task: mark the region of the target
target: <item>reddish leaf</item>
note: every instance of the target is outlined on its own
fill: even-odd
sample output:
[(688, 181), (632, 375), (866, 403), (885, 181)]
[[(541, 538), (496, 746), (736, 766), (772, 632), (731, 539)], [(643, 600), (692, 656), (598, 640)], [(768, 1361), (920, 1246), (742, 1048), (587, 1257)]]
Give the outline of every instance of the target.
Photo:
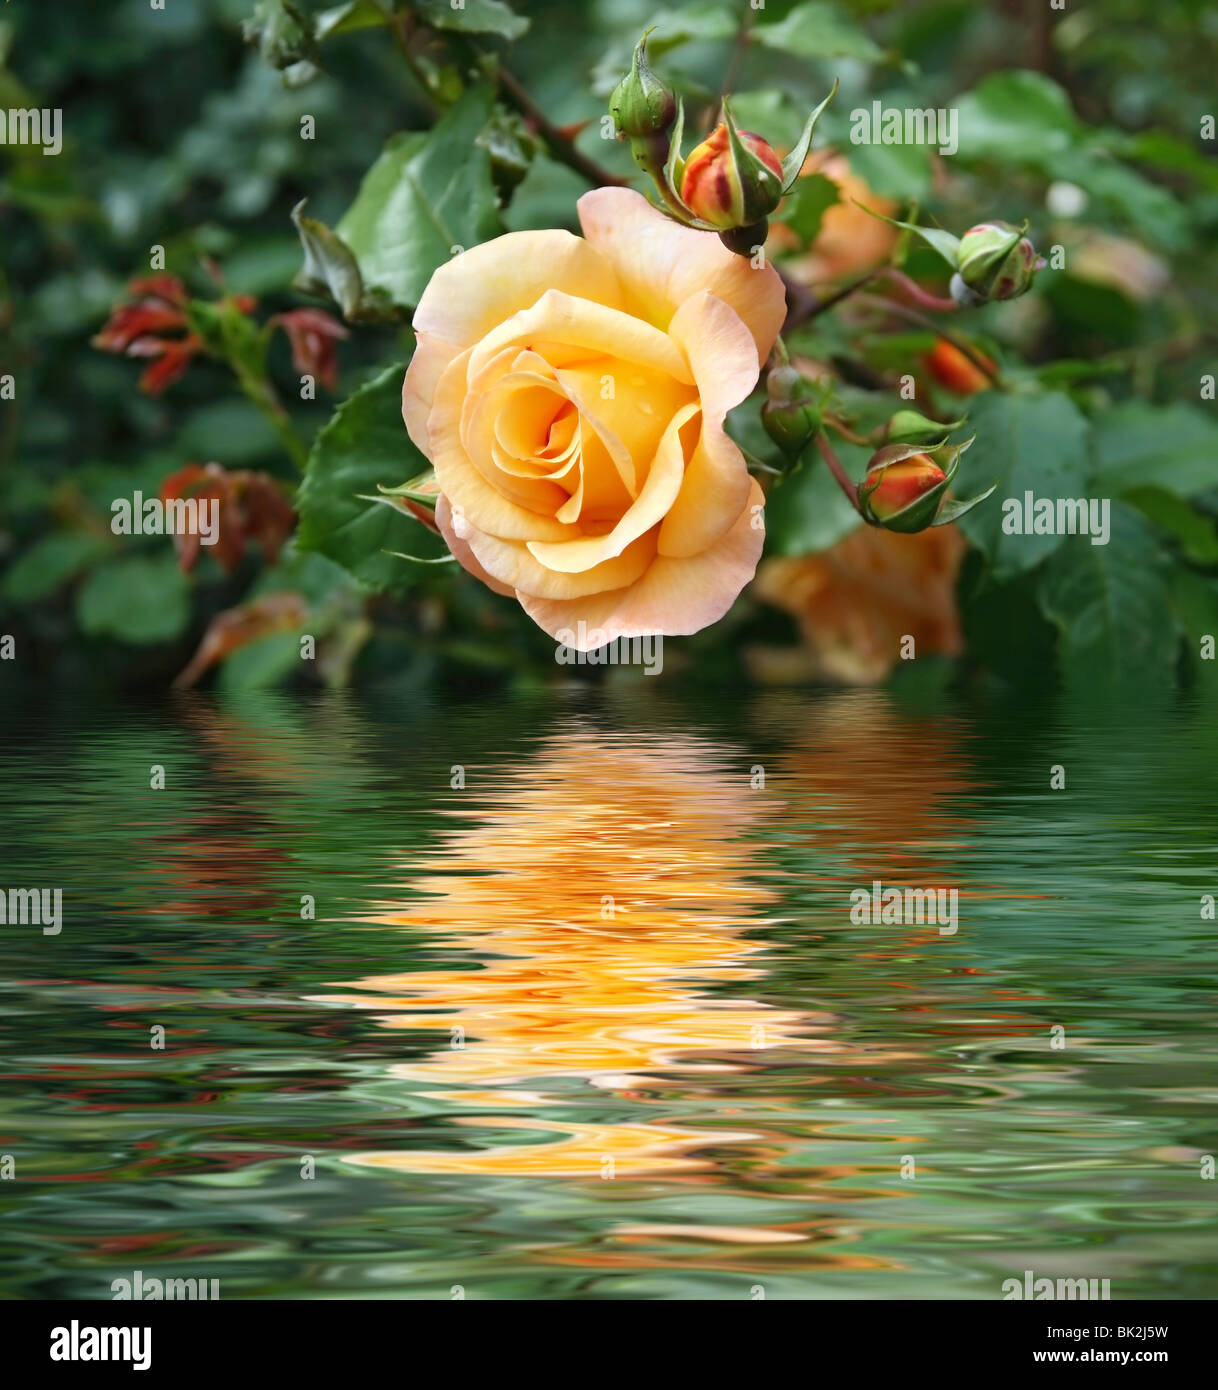
[(338, 369), (336, 343), (350, 336), (342, 324), (323, 311), (310, 308), (302, 308), (275, 316), (271, 322), (282, 327), (289, 339), (294, 366), (299, 373), (316, 376), (328, 390), (334, 390), (337, 384)]
[(174, 681), (175, 688), (185, 688), (194, 685), (207, 670), (223, 661), (240, 648), (278, 632), (301, 628), (307, 619), (308, 607), (304, 598), (296, 592), (285, 592), (267, 596), (217, 614), (210, 623), (192, 659)]

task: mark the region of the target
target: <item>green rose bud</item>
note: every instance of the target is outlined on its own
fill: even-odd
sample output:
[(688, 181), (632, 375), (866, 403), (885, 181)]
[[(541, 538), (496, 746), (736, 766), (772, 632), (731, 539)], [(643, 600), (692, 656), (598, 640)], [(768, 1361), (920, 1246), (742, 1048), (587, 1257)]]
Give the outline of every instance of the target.
[(956, 258), (957, 273), (952, 282), (952, 293), (957, 302), (969, 307), (985, 302), (1007, 300), (1023, 294), (1030, 288), (1036, 272), (1043, 265), (1031, 243), (1020, 230), (1006, 223), (994, 222), (972, 227), (960, 240)]
[(663, 135), (671, 129), (677, 114), (677, 105), (674, 95), (656, 77), (647, 63), (645, 51), (649, 29), (636, 45), (630, 70), (617, 86), (610, 98), (609, 106), (619, 138), (634, 140)]
[(821, 411), (813, 398), (813, 388), (793, 366), (783, 365), (773, 368), (767, 375), (767, 400), (761, 410), (762, 423), (771, 439), (792, 462), (798, 459), (821, 426)]

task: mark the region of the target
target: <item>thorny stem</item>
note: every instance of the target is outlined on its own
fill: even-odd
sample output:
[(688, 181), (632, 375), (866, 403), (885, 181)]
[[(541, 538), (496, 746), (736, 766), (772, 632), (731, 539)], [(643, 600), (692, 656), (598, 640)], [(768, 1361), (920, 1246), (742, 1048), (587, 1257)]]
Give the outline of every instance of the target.
[(823, 298), (783, 276), (787, 286), (789, 310), (785, 327), (789, 332), (795, 327), (830, 310), (856, 292), (879, 279), (888, 278), (923, 308), (936, 312), (956, 312), (959, 307), (953, 300), (930, 295), (911, 279), (892, 266), (883, 266), (866, 273)]
[(861, 513), (857, 496), (857, 491), (840, 460), (832, 448), (823, 432), (818, 432), (815, 441), (821, 455), (835, 479), (855, 510)]
[(894, 267), (888, 266), (878, 271), (878, 276), (890, 279), (908, 294), (916, 303), (929, 310), (937, 312), (952, 313), (958, 312), (960, 306), (952, 298), (943, 298), (929, 294), (913, 280)]
[(534, 127), (545, 140), (555, 158), (596, 186), (626, 186), (627, 181), (609, 172), (577, 149), (572, 138), (565, 134), (546, 117), (520, 82), (508, 69), (500, 65), (497, 69), (497, 79), (505, 97)]

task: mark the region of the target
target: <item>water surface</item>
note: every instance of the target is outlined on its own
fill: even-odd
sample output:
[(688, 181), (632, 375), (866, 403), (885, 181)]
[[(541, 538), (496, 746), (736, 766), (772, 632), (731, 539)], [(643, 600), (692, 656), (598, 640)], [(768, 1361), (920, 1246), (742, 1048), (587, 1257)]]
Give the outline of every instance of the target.
[[(884, 693), (722, 693), (684, 700), (646, 679), (617, 688), (428, 703), (417, 697), (267, 696), (227, 703), (205, 696), (120, 710), (34, 703), (8, 716), (3, 885), (63, 888), (64, 928), (0, 927), (0, 1153), (14, 1157), (15, 1178), (0, 1182), (0, 1296), (109, 1298), (117, 1277), (218, 1278), (222, 1297), (557, 1298), (997, 1298), (1012, 1275), (1110, 1278), (1113, 1298), (1218, 1296), (1216, 1184), (1201, 1175), (1216, 1146), (1215, 931), (1199, 904), (1218, 888), (1212, 789), (1218, 719), (1186, 700), (1169, 709), (912, 701)], [(959, 926), (850, 922), (850, 891), (873, 884), (958, 890)]]

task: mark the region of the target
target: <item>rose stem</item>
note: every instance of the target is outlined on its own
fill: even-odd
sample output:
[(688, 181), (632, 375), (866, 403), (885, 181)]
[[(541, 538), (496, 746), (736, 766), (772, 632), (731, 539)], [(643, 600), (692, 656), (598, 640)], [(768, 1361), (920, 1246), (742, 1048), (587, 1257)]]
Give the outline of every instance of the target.
[(861, 514), (855, 486), (851, 481), (840, 460), (832, 448), (823, 432), (818, 432), (815, 441), (823, 459), (854, 509)]
[(546, 141), (557, 160), (581, 175), (595, 186), (627, 186), (628, 181), (609, 172), (579, 151), (571, 138), (563, 134), (543, 113), (516, 77), (506, 68), (500, 65), (497, 70), (497, 79), (506, 97), (526, 119), (530, 121)]

